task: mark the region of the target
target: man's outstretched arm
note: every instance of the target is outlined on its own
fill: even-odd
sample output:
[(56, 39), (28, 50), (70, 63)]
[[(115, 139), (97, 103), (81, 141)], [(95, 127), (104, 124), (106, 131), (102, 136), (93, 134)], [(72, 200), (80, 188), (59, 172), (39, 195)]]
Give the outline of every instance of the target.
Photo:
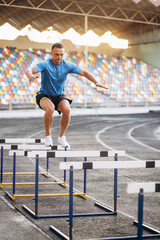
[(108, 87), (106, 87), (98, 82), (97, 81), (95, 77), (89, 72), (85, 70), (82, 70), (79, 75), (83, 76), (92, 82), (97, 86), (95, 87), (101, 87), (107, 90), (108, 90)]

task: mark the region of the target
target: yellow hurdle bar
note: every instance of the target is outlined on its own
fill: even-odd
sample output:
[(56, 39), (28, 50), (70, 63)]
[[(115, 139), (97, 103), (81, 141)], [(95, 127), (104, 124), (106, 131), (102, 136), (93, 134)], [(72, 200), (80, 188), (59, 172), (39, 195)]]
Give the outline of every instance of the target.
[[(25, 194), (27, 195), (23, 194), (25, 195), (21, 194), (13, 194), (13, 196), (7, 192), (6, 192), (9, 197), (10, 197), (14, 202), (15, 198), (20, 197), (35, 197), (35, 194)], [(39, 194), (38, 197), (52, 197), (65, 196), (69, 196), (69, 193), (63, 193), (65, 194), (61, 193), (63, 194)], [(84, 199), (86, 199), (86, 193), (73, 193), (74, 196), (83, 196)]]
[[(21, 173), (16, 173), (16, 175), (35, 175), (35, 172), (23, 172)], [(48, 172), (39, 172), (40, 175), (47, 175), (48, 177)], [(13, 173), (3, 173), (3, 175), (13, 175)]]
[[(40, 182), (37, 184), (42, 185), (47, 185), (58, 184), (61, 185), (59, 184), (63, 185), (66, 185), (66, 183), (64, 182)], [(25, 183), (15, 183), (15, 185), (35, 185), (35, 182), (27, 182)], [(2, 186), (5, 185), (13, 185), (13, 183), (3, 183)]]
[[(63, 193), (65, 194), (61, 193), (63, 194), (39, 194), (38, 197), (47, 197), (62, 196), (69, 196), (69, 193)], [(27, 195), (16, 195), (15, 193), (15, 197), (35, 197), (35, 194)], [(84, 197), (85, 193), (75, 193), (72, 195), (77, 196), (83, 195)]]

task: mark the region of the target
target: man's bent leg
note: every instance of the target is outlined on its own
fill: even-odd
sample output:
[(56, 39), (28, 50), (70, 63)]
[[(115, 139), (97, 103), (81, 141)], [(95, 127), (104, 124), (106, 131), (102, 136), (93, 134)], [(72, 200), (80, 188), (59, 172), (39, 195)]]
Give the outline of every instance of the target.
[(58, 141), (63, 147), (70, 147), (67, 141), (66, 140), (64, 135), (66, 131), (70, 121), (70, 105), (68, 101), (69, 100), (63, 99), (58, 105), (58, 109), (61, 113), (62, 111), (62, 115), (60, 123), (60, 131)]
[(44, 118), (43, 117), (44, 122), (45, 132), (46, 136), (51, 136), (51, 128), (53, 120), (53, 113), (55, 109), (55, 106), (54, 105), (49, 98), (46, 97), (42, 99), (40, 103), (41, 106), (44, 111), (45, 111)]
[(60, 123), (60, 132), (59, 136), (61, 137), (64, 136), (65, 133), (67, 129), (68, 125), (70, 121), (70, 105), (68, 101), (69, 100), (64, 99), (62, 100), (61, 101), (58, 106), (58, 110), (63, 113), (62, 114), (62, 115)]

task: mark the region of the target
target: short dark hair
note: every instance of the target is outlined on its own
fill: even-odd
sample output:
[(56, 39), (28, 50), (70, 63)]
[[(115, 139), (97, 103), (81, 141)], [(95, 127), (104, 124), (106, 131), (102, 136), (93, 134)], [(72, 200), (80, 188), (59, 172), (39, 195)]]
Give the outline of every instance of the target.
[(54, 48), (64, 48), (64, 45), (61, 43), (54, 43), (52, 46), (52, 52)]

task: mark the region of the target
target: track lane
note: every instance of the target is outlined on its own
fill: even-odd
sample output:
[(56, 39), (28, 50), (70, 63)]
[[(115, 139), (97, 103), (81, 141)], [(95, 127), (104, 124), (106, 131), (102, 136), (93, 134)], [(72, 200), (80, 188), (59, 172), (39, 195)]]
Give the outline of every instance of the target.
[[(113, 142), (114, 140), (112, 137), (115, 131), (117, 131), (119, 124), (119, 128), (123, 128), (123, 134), (119, 133), (116, 137), (121, 138), (126, 138), (126, 142), (131, 140), (127, 135), (129, 125), (132, 125), (132, 127), (137, 123), (144, 123), (144, 119), (141, 119), (137, 117), (128, 116), (124, 117), (108, 117), (104, 116), (102, 117), (94, 117), (72, 118), (67, 134), (67, 137), (72, 144), (74, 150), (78, 150), (80, 148), (86, 150), (86, 147), (88, 150), (97, 149), (106, 149), (113, 148), (113, 145), (108, 144), (103, 138), (103, 134), (107, 133), (109, 138), (111, 138)], [(121, 202), (123, 201), (125, 202), (124, 198), (121, 194), (120, 203), (118, 206), (118, 212), (123, 215), (131, 219), (135, 219), (137, 212), (135, 211), (137, 206), (136, 205), (134, 211), (128, 211), (127, 206), (125, 208)], [(125, 189), (122, 188), (121, 185), (125, 185), (129, 181), (136, 181), (135, 176), (138, 172), (134, 175), (132, 172), (130, 177), (128, 177), (126, 172), (119, 172), (120, 182), (120, 192), (124, 193)], [(106, 196), (102, 197), (100, 193), (98, 196), (92, 193), (92, 187), (90, 191), (90, 184), (89, 182), (88, 191), (89, 192), (88, 196), (91, 200), (99, 202), (106, 205)], [(44, 134), (44, 130), (38, 131), (33, 132), (34, 127), (32, 130), (28, 131), (26, 137), (29, 138), (42, 135)], [(55, 136), (58, 134), (59, 128), (57, 125), (52, 128)], [(103, 172), (99, 172), (98, 180), (103, 181)], [(25, 136), (25, 129), (23, 131), (23, 122), (22, 121), (22, 125), (18, 127), (24, 132), (21, 132), (22, 135)], [(99, 135), (99, 139), (102, 141), (97, 143), (96, 134), (97, 136), (98, 132), (102, 132)], [(54, 174), (49, 175), (54, 179), (61, 180)], [(128, 154), (135, 159), (139, 160), (139, 158), (135, 157), (135, 153), (133, 151), (133, 155)], [(75, 186), (75, 191), (79, 191), (79, 186)], [(149, 222), (152, 227), (158, 227), (153, 223), (153, 224)], [(11, 132), (15, 137), (16, 130)], [(108, 176), (110, 176), (112, 172), (107, 171)], [(107, 132), (103, 131), (105, 128), (109, 128)], [(44, 165), (41, 166), (42, 171), (44, 171)], [(32, 163), (34, 164), (35, 159), (31, 159)], [(133, 201), (134, 202), (137, 196), (133, 197)], [(27, 125), (31, 125), (29, 119)], [(112, 207), (109, 203), (109, 200), (107, 206)], [(119, 146), (123, 151), (121, 144)], [(126, 145), (127, 151), (129, 146)], [(55, 120), (55, 124), (59, 121)], [(128, 205), (127, 200), (126, 203)], [(90, 181), (90, 175), (89, 178)], [(93, 186), (93, 180), (92, 183)]]

